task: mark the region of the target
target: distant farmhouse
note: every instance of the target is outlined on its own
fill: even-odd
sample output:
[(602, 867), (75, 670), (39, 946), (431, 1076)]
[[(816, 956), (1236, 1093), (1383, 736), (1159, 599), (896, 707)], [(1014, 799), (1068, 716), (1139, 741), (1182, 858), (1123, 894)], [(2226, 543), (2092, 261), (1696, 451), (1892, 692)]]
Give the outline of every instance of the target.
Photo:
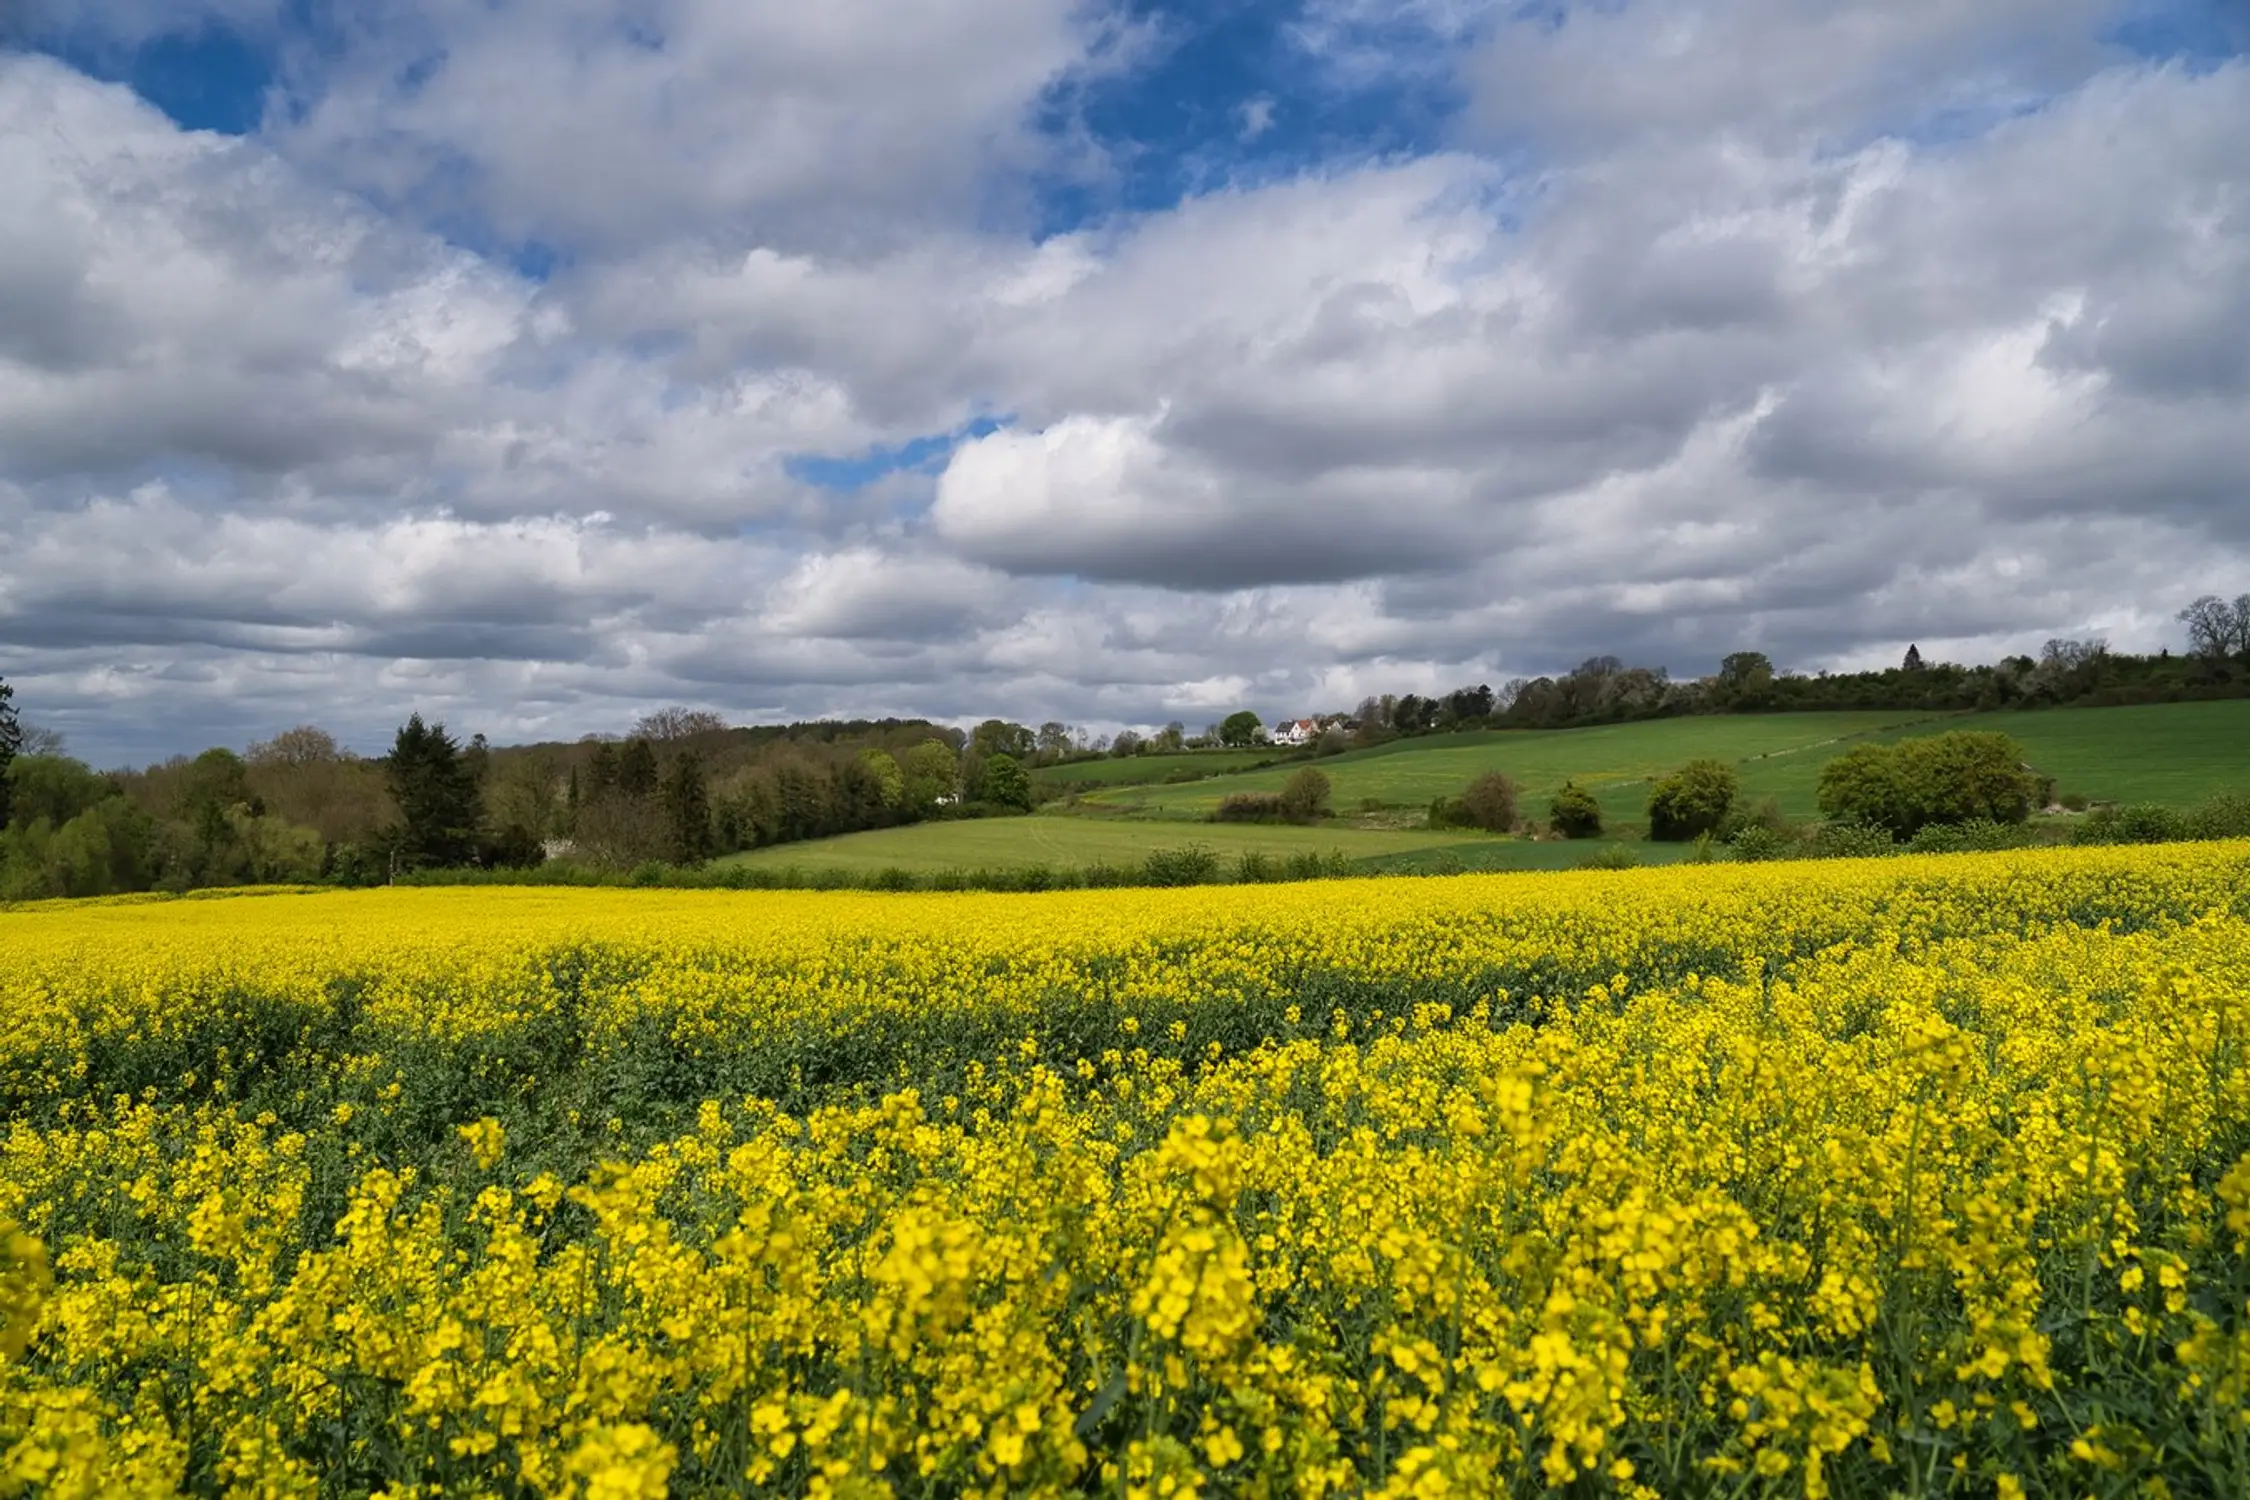
[(1298, 718), (1284, 721), (1274, 726), (1270, 733), (1271, 742), (1279, 745), (1300, 746), (1312, 742), (1322, 730), (1319, 722), (1311, 718)]

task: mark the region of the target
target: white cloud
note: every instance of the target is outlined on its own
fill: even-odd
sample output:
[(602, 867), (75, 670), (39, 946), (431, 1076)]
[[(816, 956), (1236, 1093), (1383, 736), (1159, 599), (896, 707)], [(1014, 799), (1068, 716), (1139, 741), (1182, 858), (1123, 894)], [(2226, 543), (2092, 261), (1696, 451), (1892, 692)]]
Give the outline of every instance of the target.
[[(677, 698), (749, 715), (910, 712), (1123, 722), (1205, 717), (1239, 699), (1269, 714), (1555, 668), (1601, 650), (1696, 669), (1747, 643), (1804, 667), (1895, 659), (1905, 640), (1971, 655), (2097, 628), (2121, 645), (2159, 645), (2182, 598), (2249, 587), (2250, 64), (2195, 71), (2125, 61), (2091, 42), (2087, 8), (2006, 4), (1592, 6), (1543, 31), (1463, 6), (1432, 13), (1476, 99), (1457, 150), (1318, 170), (1032, 241), (1004, 202), (1033, 153), (1024, 111), (1050, 81), (1089, 65), (1090, 21), (1056, 4), (1009, 0), (1017, 56), (955, 8), (423, 4), (386, 9), (326, 72), (289, 74), (309, 114), (244, 141), (182, 132), (122, 91), (28, 56), (0, 57), (0, 262), (0, 671), (79, 746), (246, 738), (310, 716), (358, 733), (417, 703), (491, 733), (581, 733)], [(983, 417), (1009, 422), (918, 471), (839, 495), (790, 477), (798, 455), (858, 456)], [(572, 254), (543, 282), (434, 231), (463, 209), (501, 237), (553, 238)], [(1330, 6), (1336, 57), (1383, 19)], [(397, 70), (442, 41), (446, 61), (414, 85)]]
[(287, 136), (290, 149), (382, 195), (444, 208), (510, 238), (617, 250), (703, 236), (835, 249), (904, 242), (933, 226), (972, 219), (1000, 170), (1030, 162), (1039, 150), (1025, 117), (1038, 93), (1082, 59), (1093, 34), (1070, 0), (831, 0), (815, 5), (746, 4), (731, 0), (405, 0), (355, 17), (356, 45), (339, 62), (308, 63), (298, 87), (311, 101)]

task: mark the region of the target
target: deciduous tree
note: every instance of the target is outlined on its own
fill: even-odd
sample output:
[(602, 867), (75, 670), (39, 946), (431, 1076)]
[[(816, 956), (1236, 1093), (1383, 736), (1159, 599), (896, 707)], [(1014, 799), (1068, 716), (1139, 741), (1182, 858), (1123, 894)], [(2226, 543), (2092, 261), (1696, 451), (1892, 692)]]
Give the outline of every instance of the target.
[(995, 805), (1028, 812), (1033, 804), (1032, 790), (1028, 772), (1014, 756), (1003, 753), (993, 755), (984, 763), (981, 793), (982, 800)]
[(1218, 737), (1221, 744), (1230, 747), (1247, 747), (1256, 744), (1263, 732), (1262, 722), (1256, 713), (1246, 709), (1237, 711), (1227, 716), (1218, 727)]

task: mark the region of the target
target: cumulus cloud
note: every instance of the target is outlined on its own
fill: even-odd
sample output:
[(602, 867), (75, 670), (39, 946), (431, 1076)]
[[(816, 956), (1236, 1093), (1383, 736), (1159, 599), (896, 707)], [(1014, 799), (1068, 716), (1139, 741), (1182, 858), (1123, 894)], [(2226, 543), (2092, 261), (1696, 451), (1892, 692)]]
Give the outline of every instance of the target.
[(410, 0), (355, 16), (353, 46), (339, 58), (307, 60), (298, 88), (306, 101), (287, 131), (287, 146), (373, 192), (467, 218), (507, 241), (534, 240), (596, 250), (663, 244), (697, 236), (836, 250), (903, 241), (933, 226), (971, 220), (999, 189), (993, 173), (1039, 154), (1024, 115), (1039, 93), (1085, 56), (1090, 32), (1069, 0), (832, 0), (816, 5), (744, 4), (731, 0)]
[[(653, 701), (698, 700), (744, 716), (890, 712), (1130, 723), (1349, 704), (1362, 693), (1549, 671), (1604, 650), (1690, 672), (1745, 644), (1802, 667), (1894, 660), (1906, 641), (1976, 656), (2079, 630), (2154, 647), (2185, 597), (2250, 587), (2250, 61), (2132, 56), (2101, 2), (1576, 4), (1536, 20), (1488, 4), (1314, 5), (1294, 35), (1313, 66), (1449, 87), (1463, 105), (1445, 149), (1323, 163), (1034, 233), (1039, 183), (1072, 150), (1134, 150), (1039, 124), (1070, 78), (1106, 66), (1104, 11), (1050, 0), (787, 8), (700, 0), (420, 0), (353, 19), (318, 52), (249, 0), (215, 0), (189, 17), (272, 36), (281, 106), (248, 138), (199, 134), (48, 57), (0, 53), (0, 271), (0, 669), (82, 748), (150, 754), (189, 732), (239, 741), (309, 716), (366, 738), (415, 705), (506, 735), (619, 727)], [(78, 18), (126, 45), (166, 26), (159, 9), (111, 0)], [(1264, 120), (1282, 131), (1294, 105), (1277, 79)]]

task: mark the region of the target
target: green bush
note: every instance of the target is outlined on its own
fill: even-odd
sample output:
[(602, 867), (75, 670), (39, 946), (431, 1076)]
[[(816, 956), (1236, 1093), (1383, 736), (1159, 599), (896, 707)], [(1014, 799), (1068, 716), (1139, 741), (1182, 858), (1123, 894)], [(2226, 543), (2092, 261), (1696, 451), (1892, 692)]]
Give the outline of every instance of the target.
[(1610, 844), (1582, 859), (1576, 867), (1581, 870), (1622, 870), (1636, 868), (1639, 862), (1630, 849), (1621, 844)]
[(1792, 842), (1765, 825), (1752, 823), (1737, 831), (1729, 846), (1735, 859), (1742, 862), (1765, 862), (1789, 857), (1795, 851)]
[(2220, 794), (2189, 810), (2185, 819), (2187, 836), (2198, 840), (2218, 840), (2250, 837), (2250, 797), (2238, 794)]
[(1956, 825), (1979, 821), (2007, 824), (2024, 823), (2044, 790), (2042, 778), (2023, 769), (2021, 751), (2011, 738), (1997, 733), (1958, 731), (1885, 745), (1862, 745), (1832, 760), (1821, 770), (1818, 805), (1828, 819), (1887, 828), (1896, 839), (1908, 839), (1932, 824)]
[(1152, 886), (1188, 886), (1213, 883), (1217, 878), (1219, 863), (1217, 854), (1208, 847), (1200, 844), (1191, 844), (1173, 849), (1152, 851), (1145, 859), (1143, 867), (1143, 883)]
[(1284, 821), (1281, 795), (1270, 793), (1240, 792), (1224, 796), (1212, 816), (1215, 821), (1260, 823)]
[(1234, 877), (1237, 882), (1245, 884), (1274, 882), (1285, 878), (1285, 872), (1276, 860), (1259, 851), (1246, 851), (1238, 856)]
[(1885, 856), (1897, 853), (1897, 843), (1887, 828), (1859, 822), (1845, 821), (1825, 825), (1814, 835), (1810, 851), (1816, 858), (1863, 858)]
[(1310, 824), (1327, 815), (1332, 789), (1329, 777), (1317, 768), (1305, 767), (1290, 777), (1278, 797), (1278, 814), (1289, 823)]
[(1550, 803), (1549, 814), (1554, 828), (1568, 839), (1596, 838), (1602, 830), (1602, 818), (1598, 801), (1591, 793), (1572, 782), (1567, 782), (1555, 794)]
[(1496, 833), (1507, 833), (1514, 830), (1518, 822), (1518, 788), (1512, 780), (1497, 771), (1489, 771), (1474, 778), (1458, 798), (1447, 806), (1447, 818), (1461, 826)]
[(1653, 790), (1648, 805), (1651, 839), (1677, 843), (1717, 829), (1731, 809), (1740, 784), (1733, 768), (1715, 759), (1697, 759), (1659, 782)]

